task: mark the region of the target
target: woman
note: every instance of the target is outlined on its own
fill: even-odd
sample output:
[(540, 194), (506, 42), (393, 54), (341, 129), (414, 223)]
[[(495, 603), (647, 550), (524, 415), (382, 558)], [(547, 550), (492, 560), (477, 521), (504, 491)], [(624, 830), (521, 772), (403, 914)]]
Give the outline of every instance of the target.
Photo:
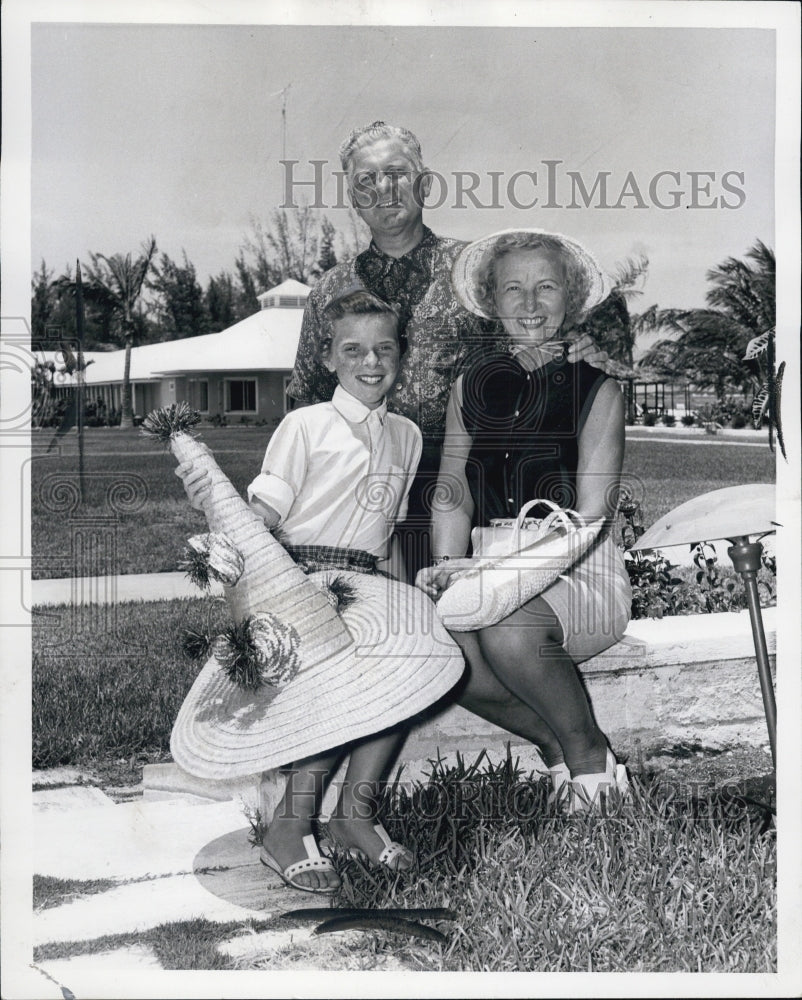
[(450, 398), (438, 488), (439, 497), (453, 497), (453, 503), (440, 503), (431, 521), (434, 565), (421, 571), (416, 583), (437, 600), (455, 573), (450, 561), (467, 555), (472, 527), (497, 518), (514, 518), (527, 500), (544, 499), (575, 510), (588, 522), (605, 518), (605, 528), (593, 546), (561, 578), (499, 623), (473, 632), (454, 633), (468, 664), (469, 677), (460, 702), (481, 715), (483, 702), (499, 701), (499, 684), (519, 698), (520, 710), (511, 713), (509, 727), (536, 743), (551, 774), (555, 794), (569, 797), (572, 812), (587, 809), (612, 785), (625, 792), (628, 778), (596, 724), (575, 665), (620, 640), (629, 619), (631, 596), (626, 569), (610, 534), (624, 449), (624, 404), (618, 383), (584, 362), (567, 364), (563, 342), (569, 329), (608, 294), (605, 278), (593, 257), (575, 241), (536, 229), (499, 232), (465, 247), (456, 260), (452, 276), (456, 294), (466, 308), (482, 317), (500, 319), (509, 340), (509, 352), (476, 356), (456, 382)]

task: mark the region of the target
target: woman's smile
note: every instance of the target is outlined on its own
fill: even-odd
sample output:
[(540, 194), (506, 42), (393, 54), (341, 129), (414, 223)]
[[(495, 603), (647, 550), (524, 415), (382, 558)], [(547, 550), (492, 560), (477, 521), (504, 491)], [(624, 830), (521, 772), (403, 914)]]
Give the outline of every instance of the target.
[(519, 346), (537, 346), (557, 337), (565, 317), (567, 294), (563, 265), (558, 256), (544, 249), (519, 249), (506, 254), (497, 261), (495, 280), (495, 297), (498, 314), (510, 339)]

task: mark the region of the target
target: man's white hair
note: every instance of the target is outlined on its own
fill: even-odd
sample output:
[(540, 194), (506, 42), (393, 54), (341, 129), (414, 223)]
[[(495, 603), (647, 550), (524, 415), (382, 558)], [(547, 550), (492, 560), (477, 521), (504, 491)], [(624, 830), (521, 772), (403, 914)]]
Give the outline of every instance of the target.
[(375, 121), (369, 125), (354, 129), (340, 146), (339, 152), (342, 168), (347, 173), (350, 169), (351, 162), (357, 149), (364, 145), (381, 139), (398, 138), (406, 145), (413, 158), (417, 169), (422, 171), (424, 167), (420, 142), (412, 132), (405, 128), (388, 124), (382, 121)]

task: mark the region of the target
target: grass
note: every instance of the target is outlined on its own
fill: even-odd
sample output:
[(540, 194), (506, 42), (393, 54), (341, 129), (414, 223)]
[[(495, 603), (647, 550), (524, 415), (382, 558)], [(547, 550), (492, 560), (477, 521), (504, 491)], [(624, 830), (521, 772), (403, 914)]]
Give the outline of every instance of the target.
[(663, 787), (648, 776), (634, 778), (631, 799), (613, 806), (607, 815), (568, 819), (547, 809), (545, 784), (525, 777), (509, 759), (499, 765), (443, 767), (434, 761), (429, 782), (389, 790), (381, 810), (390, 834), (418, 850), (418, 870), (398, 875), (341, 858), (344, 885), (336, 905), (371, 907), (450, 907), (458, 913), (456, 925), (439, 925), (451, 938), (444, 948), (382, 937), (373, 946), (393, 949), (395, 955), (415, 968), (449, 971), (613, 971), (771, 972), (776, 970), (776, 840), (767, 815), (736, 795), (714, 794), (702, 799), (691, 790)]
[[(51, 437), (35, 438), (32, 468), (32, 550), (34, 579), (103, 573), (143, 573), (175, 570), (187, 536), (206, 530), (204, 515), (190, 508), (177, 476), (173, 457), (137, 431), (127, 432), (97, 429), (86, 433), (85, 460), (86, 495), (81, 509), (72, 509), (77, 488), (77, 447), (74, 438), (65, 439), (58, 453), (43, 454)], [(643, 501), (643, 520), (647, 525), (686, 500), (709, 490), (739, 483), (774, 481), (775, 458), (768, 449), (726, 443), (710, 447), (680, 442), (630, 441), (627, 445), (624, 469), (625, 480)], [(242, 494), (259, 470), (269, 435), (269, 428), (204, 428), (200, 435), (213, 451), (223, 470)], [(86, 532), (85, 524), (96, 527), (100, 543), (88, 549), (78, 544), (78, 532)]]
[(218, 951), (217, 945), (245, 929), (257, 932), (277, 925), (276, 920), (218, 923), (199, 918), (190, 920), (165, 923), (146, 931), (104, 936), (89, 941), (57, 942), (34, 947), (34, 962), (38, 963), (87, 954), (96, 954), (133, 946), (147, 947), (152, 949), (164, 970), (192, 970), (205, 971), (230, 970), (237, 967), (234, 960)]
[(116, 881), (108, 879), (84, 880), (71, 879), (65, 880), (51, 876), (33, 874), (33, 910), (47, 909), (67, 903), (79, 898), (103, 892), (116, 886)]
[(223, 601), (199, 599), (182, 601), (143, 602), (99, 608), (56, 606), (34, 616), (33, 641), (32, 761), (35, 768), (163, 754), (169, 750), (169, 735), (178, 710), (201, 666), (182, 650), (182, 629), (191, 625), (204, 626), (210, 621), (215, 632), (230, 620)]

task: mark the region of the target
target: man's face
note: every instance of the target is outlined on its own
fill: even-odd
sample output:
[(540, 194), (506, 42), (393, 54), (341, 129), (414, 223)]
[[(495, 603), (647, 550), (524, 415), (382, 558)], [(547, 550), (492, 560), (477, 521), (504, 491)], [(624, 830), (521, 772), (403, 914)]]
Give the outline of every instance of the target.
[(418, 169), (412, 153), (402, 140), (396, 137), (377, 139), (360, 147), (353, 154), (349, 170), (349, 191), (354, 208), (373, 232), (392, 233), (415, 227), (421, 220), (424, 200), (431, 186), (431, 177)]

